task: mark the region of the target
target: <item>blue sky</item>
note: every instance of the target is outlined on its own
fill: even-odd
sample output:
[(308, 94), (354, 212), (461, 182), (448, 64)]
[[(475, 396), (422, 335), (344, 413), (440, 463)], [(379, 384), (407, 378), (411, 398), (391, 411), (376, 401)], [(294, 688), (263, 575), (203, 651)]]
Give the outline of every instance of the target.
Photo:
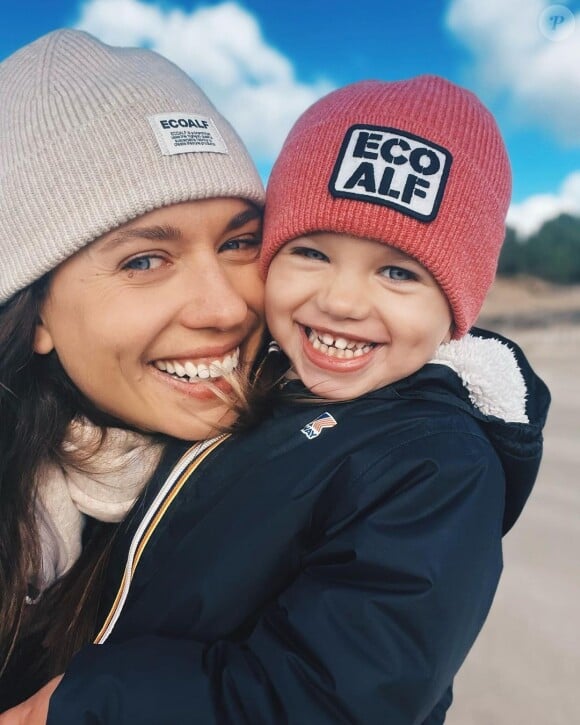
[(508, 147), (514, 171), (514, 195), (509, 221), (525, 236), (562, 211), (580, 215), (580, 0), (550, 3), (545, 0), (420, 0), (413, 2), (378, 0), (359, 4), (344, 0), (251, 0), (198, 2), (194, 0), (36, 0), (5, 5), (0, 30), (0, 59), (43, 34), (59, 27), (80, 27), (113, 44), (150, 46), (180, 64), (203, 88), (235, 126), (251, 149), (264, 178), (291, 123), (307, 105), (332, 88), (365, 78), (392, 80), (427, 72), (438, 73), (475, 91), (496, 115)]

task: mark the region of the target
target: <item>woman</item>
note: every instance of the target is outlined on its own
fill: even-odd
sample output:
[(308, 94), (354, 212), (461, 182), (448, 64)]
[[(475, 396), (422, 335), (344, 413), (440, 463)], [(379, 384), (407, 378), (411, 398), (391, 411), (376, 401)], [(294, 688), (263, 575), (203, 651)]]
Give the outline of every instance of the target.
[[(98, 601), (98, 566), (112, 531), (104, 523), (83, 529), (83, 514), (108, 522), (121, 520), (160, 461), (165, 437), (200, 441), (226, 428), (235, 418), (234, 376), (247, 374), (262, 333), (262, 285), (257, 270), (263, 189), (255, 169), (237, 135), (185, 73), (151, 51), (109, 48), (80, 31), (57, 31), (24, 48), (0, 65), (1, 222), (4, 228), (0, 284), (0, 406), (2, 421), (0, 464), (0, 670), (0, 710), (23, 699), (63, 667), (71, 653), (94, 632), (94, 609)], [(180, 373), (167, 374), (173, 364)]]

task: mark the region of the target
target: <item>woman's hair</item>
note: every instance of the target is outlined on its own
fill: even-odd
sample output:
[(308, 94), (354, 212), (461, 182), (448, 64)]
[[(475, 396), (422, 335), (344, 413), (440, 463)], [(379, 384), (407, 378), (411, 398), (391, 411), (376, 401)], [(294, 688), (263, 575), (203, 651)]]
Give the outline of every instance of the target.
[[(103, 413), (80, 392), (64, 370), (55, 351), (47, 355), (34, 354), (34, 340), (42, 305), (48, 293), (51, 277), (49, 273), (11, 298), (0, 310), (0, 688), (0, 711), (4, 703), (4, 692), (26, 685), (14, 698), (14, 702), (25, 698), (52, 676), (62, 672), (73, 654), (92, 639), (96, 630), (101, 584), (116, 526), (92, 520), (85, 530), (82, 554), (70, 571), (45, 591), (34, 605), (29, 604), (34, 574), (41, 567), (41, 553), (38, 539), (35, 503), (38, 471), (45, 462), (82, 467), (84, 459), (73, 460), (62, 446), (70, 423), (76, 416), (84, 416), (101, 429), (104, 441), (107, 426), (128, 427), (124, 423)], [(222, 428), (216, 425), (216, 432), (227, 432), (256, 423), (264, 405), (251, 412), (249, 382), (257, 376), (255, 364), (252, 370), (238, 370), (228, 376), (234, 391), (228, 396), (216, 387), (214, 392), (247, 423)]]
[[(0, 657), (0, 677), (5, 667), (11, 668), (10, 659), (16, 644), (36, 632), (42, 647), (30, 660), (30, 668), (37, 670), (40, 685), (43, 678), (56, 674), (79, 646), (91, 638), (98, 599), (89, 595), (96, 585), (98, 563), (103, 561), (114, 526), (96, 523), (92, 528), (80, 559), (70, 572), (42, 596), (37, 604), (29, 605), (31, 574), (39, 570), (40, 553), (35, 516), (36, 476), (42, 461), (67, 462), (67, 457), (61, 447), (68, 425), (77, 414), (85, 415), (98, 425), (106, 425), (108, 421), (82, 396), (66, 374), (54, 352), (48, 355), (36, 355), (33, 350), (35, 332), (42, 303), (47, 293), (50, 277), (46, 275), (19, 293), (0, 308)], [(35, 675), (30, 671), (28, 679), (33, 680)]]
[[(287, 380), (286, 376), (291, 368), (291, 362), (276, 342), (272, 341), (269, 331), (265, 329), (262, 345), (244, 391), (243, 405), (237, 406), (238, 417), (234, 428), (238, 431), (244, 431), (264, 422), (282, 401), (287, 404), (319, 404), (323, 399), (316, 396), (300, 387), (298, 391), (289, 391), (286, 386)], [(327, 404), (333, 401), (324, 400)]]

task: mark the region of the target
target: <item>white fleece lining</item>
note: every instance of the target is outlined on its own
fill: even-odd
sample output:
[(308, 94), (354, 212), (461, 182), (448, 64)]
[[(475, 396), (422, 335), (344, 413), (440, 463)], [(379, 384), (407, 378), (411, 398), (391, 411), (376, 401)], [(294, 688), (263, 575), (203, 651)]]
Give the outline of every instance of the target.
[(507, 422), (526, 423), (530, 422), (526, 413), (527, 388), (522, 373), (518, 366), (514, 352), (504, 343), (497, 339), (488, 339), (467, 335), (462, 338), (440, 345), (435, 356), (430, 362), (448, 366), (457, 373), (468, 392), (469, 398), (473, 405), (484, 414), (498, 418)]

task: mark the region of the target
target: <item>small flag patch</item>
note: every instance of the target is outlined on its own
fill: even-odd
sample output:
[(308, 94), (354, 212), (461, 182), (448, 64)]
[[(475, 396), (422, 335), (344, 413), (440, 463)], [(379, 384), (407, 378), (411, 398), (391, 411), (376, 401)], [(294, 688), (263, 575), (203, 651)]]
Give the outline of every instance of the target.
[(313, 439), (319, 436), (323, 429), (333, 427), (337, 425), (337, 422), (331, 414), (327, 412), (325, 412), (306, 425), (301, 431), (309, 440)]

